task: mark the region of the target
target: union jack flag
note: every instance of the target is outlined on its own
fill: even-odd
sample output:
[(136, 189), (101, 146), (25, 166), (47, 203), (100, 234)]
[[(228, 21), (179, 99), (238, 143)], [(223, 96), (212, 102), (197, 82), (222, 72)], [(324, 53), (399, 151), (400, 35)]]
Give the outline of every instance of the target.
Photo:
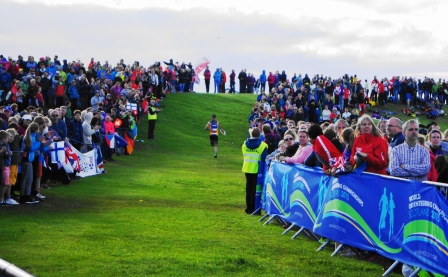
[(69, 161), (72, 166), (74, 171), (78, 173), (82, 171), (81, 170), (79, 159), (78, 152), (70, 143), (65, 142), (65, 147), (66, 159), (67, 157)]
[(337, 168), (335, 174), (347, 173), (348, 171), (346, 167), (348, 165), (350, 165), (350, 161), (349, 157), (339, 156), (340, 157), (330, 158), (330, 160), (329, 160), (331, 168)]

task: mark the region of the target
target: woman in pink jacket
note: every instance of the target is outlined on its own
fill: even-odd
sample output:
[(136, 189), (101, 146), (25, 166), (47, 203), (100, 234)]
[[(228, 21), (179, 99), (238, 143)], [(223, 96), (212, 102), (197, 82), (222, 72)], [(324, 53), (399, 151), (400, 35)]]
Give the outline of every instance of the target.
[(280, 161), (284, 161), (287, 163), (293, 163), (302, 164), (304, 163), (306, 158), (312, 153), (313, 149), (313, 147), (309, 140), (308, 136), (307, 131), (303, 130), (298, 132), (299, 145), (300, 145), (296, 152), (294, 156), (292, 157), (281, 156), (279, 159)]

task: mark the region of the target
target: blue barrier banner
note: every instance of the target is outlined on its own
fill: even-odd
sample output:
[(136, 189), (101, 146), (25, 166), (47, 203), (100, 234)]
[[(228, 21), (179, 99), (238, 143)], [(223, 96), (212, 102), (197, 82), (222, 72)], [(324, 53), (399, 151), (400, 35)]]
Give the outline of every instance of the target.
[(286, 221), (310, 230), (312, 230), (318, 214), (318, 207), (321, 207), (326, 193), (327, 184), (330, 180), (330, 177), (322, 175), (322, 169), (320, 172), (312, 168), (301, 165), (290, 165), (275, 162), (271, 164), (270, 169), (265, 178), (263, 209), (270, 215), (277, 215)]
[(265, 174), (267, 169), (266, 163), (264, 161), (260, 161), (259, 164), (259, 168), (257, 178), (256, 191), (255, 198), (255, 202), (254, 211), (256, 211), (261, 208), (262, 208), (262, 198), (263, 186), (265, 178)]
[(446, 200), (437, 189), (432, 185), (368, 173), (341, 175), (337, 178), (324, 175), (321, 169), (315, 169), (298, 165), (291, 165), (280, 163), (273, 163), (266, 175), (263, 191), (263, 208), (269, 215), (277, 215), (289, 222), (308, 229), (312, 229), (314, 233), (333, 240), (365, 250), (372, 251), (389, 258), (436, 273), (448, 275), (448, 205)]

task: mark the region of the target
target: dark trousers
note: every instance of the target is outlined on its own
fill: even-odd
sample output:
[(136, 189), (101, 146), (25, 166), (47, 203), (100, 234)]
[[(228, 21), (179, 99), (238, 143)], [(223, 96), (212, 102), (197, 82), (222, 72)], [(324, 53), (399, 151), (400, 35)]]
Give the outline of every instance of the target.
[(73, 111), (77, 109), (77, 106), (78, 98), (70, 98), (71, 108), (72, 112)]
[(148, 120), (148, 139), (154, 139), (154, 132), (156, 121), (157, 120)]
[(245, 81), (240, 81), (240, 93), (245, 93), (246, 91), (246, 85)]
[(56, 97), (56, 106), (59, 107), (63, 105), (64, 105), (64, 98), (62, 97)]
[(229, 93), (235, 93), (235, 81), (232, 81), (231, 79), (230, 84), (230, 88)]
[(206, 91), (207, 92), (209, 92), (210, 84), (210, 79), (205, 79)]
[(255, 201), (256, 189), (258, 174), (256, 173), (245, 173), (246, 181), (246, 210), (245, 210), (247, 214), (251, 214), (254, 212), (255, 206)]

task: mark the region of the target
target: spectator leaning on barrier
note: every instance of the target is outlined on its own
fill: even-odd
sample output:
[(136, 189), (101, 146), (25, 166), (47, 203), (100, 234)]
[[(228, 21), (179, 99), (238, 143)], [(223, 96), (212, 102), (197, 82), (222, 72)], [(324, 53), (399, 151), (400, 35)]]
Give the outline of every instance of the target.
[(312, 153), (313, 149), (312, 145), (309, 141), (308, 134), (306, 130), (299, 130), (298, 133), (299, 147), (294, 155), (295, 156), (289, 157), (285, 156), (279, 157), (280, 162), (281, 161), (285, 161), (287, 163), (294, 163), (303, 164), (308, 156)]
[(260, 161), (264, 161), (268, 153), (268, 145), (259, 138), (261, 133), (259, 128), (255, 127), (250, 131), (251, 137), (244, 142), (242, 146), (242, 150), (244, 161), (243, 166), (241, 171), (245, 173), (246, 181), (246, 207), (245, 212), (248, 214), (253, 214), (255, 207), (255, 201), (256, 189), (258, 174), (260, 169), (264, 170), (263, 168), (259, 168)]
[[(417, 142), (419, 128), (419, 124), (417, 120), (411, 119), (403, 124), (403, 128), (405, 135), (405, 142), (393, 148), (391, 154), (391, 162), (389, 168), (391, 175), (416, 181), (423, 181), (427, 180), (427, 175), (431, 168), (430, 161), (430, 156), (428, 150)], [(402, 269), (403, 273), (407, 272), (411, 272), (414, 270), (410, 265), (404, 264)]]
[(330, 168), (330, 159), (341, 156), (341, 152), (339, 150), (323, 133), (322, 128), (318, 125), (311, 125), (308, 129), (308, 133), (310, 140), (313, 145), (313, 151), (311, 155), (306, 159), (305, 164), (309, 166), (316, 166), (316, 160), (323, 165), (323, 169), (324, 171)]
[(350, 160), (353, 165), (358, 164), (361, 159), (366, 161), (367, 166), (365, 171), (368, 172), (380, 174), (386, 174), (386, 170), (388, 163), (388, 147), (387, 143), (383, 138), (380, 131), (375, 125), (372, 118), (368, 115), (364, 115), (358, 121), (357, 128), (360, 132), (354, 142)]
[(448, 154), (443, 148), (441, 145), (441, 140), (443, 139), (442, 134), (439, 130), (435, 129), (428, 134), (428, 135), (430, 143), (429, 149), (430, 159), (430, 165), (431, 167), (427, 177), (429, 181), (437, 181), (438, 176), (437, 171), (434, 165), (435, 160), (437, 156), (441, 155), (448, 156)]
[(417, 143), (418, 131), (419, 125), (417, 120), (411, 119), (403, 124), (403, 128), (405, 135), (405, 142), (392, 148), (389, 169), (391, 175), (416, 181), (423, 181), (427, 180), (427, 175), (430, 169), (430, 154), (426, 148)]

